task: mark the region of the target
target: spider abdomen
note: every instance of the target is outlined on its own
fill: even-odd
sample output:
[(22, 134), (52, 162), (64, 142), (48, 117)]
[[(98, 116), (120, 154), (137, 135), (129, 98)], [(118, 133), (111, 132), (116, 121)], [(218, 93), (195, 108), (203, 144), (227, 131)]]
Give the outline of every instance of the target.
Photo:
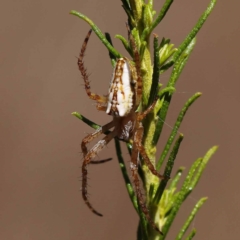
[(132, 109), (133, 105), (134, 89), (133, 84), (134, 86), (135, 79), (133, 79), (133, 75), (134, 68), (131, 64), (127, 58), (119, 58), (114, 69), (112, 79), (110, 83), (108, 99), (107, 108), (106, 113), (110, 115), (116, 116), (123, 117), (128, 115)]

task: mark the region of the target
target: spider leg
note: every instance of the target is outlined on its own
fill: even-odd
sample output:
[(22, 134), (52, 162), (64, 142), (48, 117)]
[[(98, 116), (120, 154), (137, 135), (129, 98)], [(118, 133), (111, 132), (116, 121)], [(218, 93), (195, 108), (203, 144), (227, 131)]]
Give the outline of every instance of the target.
[(107, 124), (102, 127), (98, 128), (94, 133), (88, 135), (82, 140), (81, 147), (83, 154), (84, 158), (85, 157), (88, 151), (86, 145), (96, 138), (97, 137), (103, 133), (104, 133), (108, 130), (114, 126), (114, 122), (112, 120), (111, 122)]
[(105, 111), (106, 113), (107, 107), (108, 106), (104, 106), (99, 103), (96, 105), (97, 110), (101, 111)]
[(143, 145), (142, 144), (142, 139), (144, 131), (143, 127), (141, 123), (139, 123), (135, 133), (134, 140), (135, 145), (136, 143), (136, 147), (143, 159), (145, 163), (153, 175), (154, 175), (160, 178), (161, 179), (165, 179), (165, 177), (157, 172), (157, 171), (154, 166), (151, 162), (145, 150)]
[(143, 112), (138, 114), (137, 119), (139, 122), (143, 120), (147, 115), (148, 114), (153, 110), (156, 104), (158, 99), (160, 98), (156, 97), (152, 104), (144, 111)]
[(141, 193), (140, 182), (138, 176), (138, 165), (137, 161), (138, 157), (138, 152), (137, 147), (135, 142), (134, 142), (132, 150), (130, 166), (131, 171), (134, 185), (135, 185), (136, 192), (139, 204), (143, 213), (145, 214), (145, 216), (154, 229), (162, 235), (164, 235), (163, 234), (156, 225), (153, 221), (146, 206), (145, 201), (144, 202), (142, 191)]
[(112, 158), (107, 158), (109, 159), (97, 160), (92, 160), (91, 159), (90, 164), (99, 164), (107, 162), (112, 160)]
[(97, 154), (99, 152), (117, 135), (117, 131), (115, 130), (114, 130), (107, 135), (94, 146), (92, 147), (86, 155), (83, 162), (82, 167), (82, 196), (85, 202), (92, 212), (99, 216), (102, 216), (102, 214), (95, 210), (90, 203), (88, 198), (87, 185), (87, 173), (88, 175), (87, 167), (88, 165), (91, 161)]
[(91, 34), (92, 30), (90, 30), (87, 35), (82, 45), (82, 46), (78, 60), (78, 63), (79, 69), (84, 80), (85, 86), (85, 88), (86, 92), (90, 99), (94, 100), (100, 103), (106, 103), (107, 101), (107, 97), (105, 96), (101, 96), (91, 92), (90, 87), (90, 83), (88, 77), (87, 71), (85, 67), (84, 68), (84, 63), (83, 61), (84, 55), (87, 45), (89, 39)]

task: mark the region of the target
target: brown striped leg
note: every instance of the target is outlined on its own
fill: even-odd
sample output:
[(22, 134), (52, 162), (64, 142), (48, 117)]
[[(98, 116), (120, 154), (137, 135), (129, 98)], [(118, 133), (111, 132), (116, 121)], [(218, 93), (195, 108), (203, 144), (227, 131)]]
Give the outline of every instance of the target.
[(138, 176), (138, 165), (137, 161), (138, 157), (138, 153), (135, 142), (133, 145), (131, 157), (130, 168), (132, 174), (133, 182), (134, 183), (137, 196), (139, 204), (141, 208), (141, 209), (149, 223), (150, 223), (155, 230), (161, 234), (163, 234), (162, 233), (157, 226), (156, 226), (151, 217), (145, 203), (142, 192), (141, 191), (140, 182)]
[(101, 111), (105, 111), (106, 113), (107, 107), (108, 106), (102, 106), (99, 102), (96, 106), (97, 110)]
[(103, 133), (104, 133), (108, 130), (114, 126), (114, 122), (112, 120), (111, 122), (107, 124), (102, 127), (98, 128), (94, 133), (88, 135), (82, 140), (81, 147), (83, 154), (84, 158), (86, 155), (88, 151), (87, 148), (87, 146), (85, 146), (97, 137)]
[(92, 93), (90, 87), (90, 83), (88, 79), (88, 76), (86, 68), (84, 67), (84, 63), (83, 61), (84, 55), (87, 45), (89, 39), (91, 34), (92, 30), (90, 30), (87, 35), (82, 46), (78, 60), (78, 63), (79, 69), (81, 73), (84, 80), (85, 86), (85, 88), (86, 92), (90, 99), (92, 99), (100, 103), (106, 103), (107, 101), (107, 97), (98, 95), (94, 93)]
[(95, 156), (96, 158), (97, 153), (101, 151), (117, 134), (117, 131), (114, 130), (107, 135), (94, 146), (89, 151), (86, 155), (83, 162), (82, 167), (82, 196), (85, 202), (92, 212), (99, 216), (102, 216), (102, 214), (95, 210), (90, 203), (88, 198), (87, 185), (87, 173), (88, 175), (87, 167), (88, 165)]
[(143, 159), (145, 163), (153, 175), (154, 175), (160, 178), (161, 179), (165, 179), (165, 177), (157, 172), (154, 166), (151, 162), (142, 144), (142, 139), (144, 130), (141, 123), (140, 123), (137, 130), (136, 130), (134, 138), (134, 141), (136, 145), (136, 147)]
[(147, 115), (149, 113), (153, 110), (157, 102), (157, 100), (160, 98), (157, 97), (151, 105), (143, 112), (138, 114), (137, 119), (138, 121), (142, 121)]
[(88, 142), (89, 143), (97, 137), (102, 134), (102, 127), (100, 127), (100, 128), (95, 131), (95, 132), (90, 134), (83, 138), (81, 145), (82, 152), (84, 157), (86, 156), (88, 151), (87, 146)]
[(92, 160), (91, 159), (90, 164), (99, 164), (107, 162), (112, 160), (112, 158), (107, 158), (109, 159), (97, 160)]

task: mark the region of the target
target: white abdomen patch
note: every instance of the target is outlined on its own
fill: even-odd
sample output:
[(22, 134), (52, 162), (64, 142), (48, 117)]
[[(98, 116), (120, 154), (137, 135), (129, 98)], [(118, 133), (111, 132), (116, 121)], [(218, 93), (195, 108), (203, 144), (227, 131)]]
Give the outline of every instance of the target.
[(119, 58), (114, 69), (112, 78), (109, 89), (108, 102), (106, 113), (110, 115), (118, 116), (122, 117), (128, 115), (131, 110), (133, 105), (133, 101), (134, 91), (132, 84), (132, 73), (130, 64), (126, 58)]

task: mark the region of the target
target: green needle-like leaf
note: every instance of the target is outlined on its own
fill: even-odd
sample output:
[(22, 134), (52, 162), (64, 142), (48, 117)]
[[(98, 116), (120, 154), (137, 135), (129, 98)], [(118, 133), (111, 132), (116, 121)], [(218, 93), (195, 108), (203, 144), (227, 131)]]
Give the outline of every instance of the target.
[(165, 16), (174, 0), (166, 0), (164, 4), (157, 17), (153, 23), (149, 31), (150, 34), (156, 26), (160, 23)]
[(95, 129), (97, 129), (101, 127), (102, 126), (97, 124), (85, 117), (81, 114), (77, 112), (72, 112), (74, 113), (70, 113), (75, 116), (79, 119), (83, 121), (85, 123), (91, 127)]
[(154, 146), (158, 144), (157, 143), (161, 134), (163, 128), (163, 124), (164, 125), (168, 110), (172, 97), (172, 94), (166, 94), (164, 97), (164, 102), (163, 100), (162, 106), (158, 114), (158, 116), (156, 124), (156, 129), (153, 138), (153, 144)]
[(153, 102), (155, 98), (158, 91), (158, 87), (159, 81), (160, 71), (159, 67), (160, 63), (159, 53), (158, 42), (158, 36), (156, 35), (154, 35), (154, 64), (153, 68), (152, 83), (150, 94), (150, 96), (148, 104), (150, 106)]
[(167, 184), (169, 178), (170, 178), (173, 166), (174, 166), (174, 162), (176, 158), (180, 145), (183, 139), (183, 135), (181, 134), (177, 140), (170, 155), (167, 163), (165, 169), (164, 173), (165, 179), (164, 179), (161, 181), (156, 193), (154, 199), (155, 204), (158, 204), (160, 200), (164, 190)]
[(188, 109), (196, 100), (198, 98), (201, 96), (201, 93), (196, 93), (186, 102), (183, 108), (180, 112), (178, 116), (177, 120), (173, 128), (169, 138), (166, 144), (159, 160), (157, 163), (157, 170), (159, 170), (161, 166), (164, 161), (164, 160), (167, 155), (176, 135), (186, 113)]
[(166, 182), (167, 178), (169, 178), (171, 177), (172, 167), (173, 169), (174, 163), (174, 162), (178, 153), (179, 148), (184, 137), (183, 134), (180, 134), (176, 142), (175, 143), (175, 144), (170, 155), (167, 163), (165, 168), (164, 175), (166, 178), (165, 180), (164, 178), (163, 182)]
[[(109, 50), (109, 58), (110, 56), (112, 66), (115, 67), (117, 59), (116, 58)], [(110, 34), (106, 32), (105, 35), (105, 36), (109, 43), (113, 46), (112, 41)]]
[[(184, 51), (181, 56), (182, 59), (180, 61), (178, 67), (178, 71), (174, 74), (178, 73), (178, 76), (179, 76), (183, 69), (194, 47), (196, 43), (196, 38), (193, 38), (192, 40)], [(170, 68), (174, 63), (172, 56), (169, 61), (168, 59), (165, 64), (162, 66), (160, 66), (160, 72), (161, 74)], [(176, 82), (178, 78), (178, 77), (176, 78), (176, 75), (172, 75), (170, 83), (171, 82)], [(177, 48), (173, 49), (172, 54), (173, 54), (179, 50), (175, 49)], [(175, 78), (173, 78), (174, 76)]]
[(212, 0), (204, 13), (200, 18), (197, 23), (192, 30), (178, 48), (178, 52), (177, 50), (173, 55), (172, 59), (165, 64), (165, 65), (161, 67), (161, 73), (162, 73), (172, 66), (182, 54), (196, 36), (199, 31), (202, 27), (204, 23), (213, 9), (216, 3), (216, 0)]
[[(170, 79), (167, 85), (169, 88), (170, 86), (174, 87), (183, 69), (186, 64), (189, 57), (195, 45), (196, 41), (196, 39), (193, 39), (189, 44), (182, 55), (177, 61), (174, 66)], [(153, 145), (156, 145), (158, 141), (162, 131), (163, 127), (167, 114), (168, 110), (172, 97), (172, 95), (170, 94), (166, 96), (162, 105), (162, 107), (158, 114), (158, 120), (156, 126), (156, 130), (153, 137)]]
[(94, 22), (84, 15), (74, 10), (73, 10), (69, 12), (71, 13), (70, 14), (74, 15), (82, 19), (88, 23), (99, 38), (109, 51), (117, 58), (119, 58), (123, 56), (114, 48), (113, 47), (105, 37), (104, 35)]
[(129, 0), (121, 0), (123, 4), (124, 9), (126, 9), (130, 12), (131, 11), (130, 6)]
[(179, 233), (176, 238), (176, 240), (180, 240), (184, 237), (183, 236), (186, 232), (193, 220), (198, 211), (206, 200), (207, 200), (206, 196), (205, 198), (201, 198), (197, 203), (189, 216), (184, 225)]
[(190, 185), (198, 169), (202, 162), (202, 158), (198, 158), (192, 165), (189, 171), (187, 176), (186, 177), (183, 185), (181, 191), (182, 192), (184, 193), (184, 199), (186, 199), (185, 195), (186, 197), (192, 190), (192, 188), (190, 188)]
[(170, 43), (170, 39), (166, 39), (163, 37), (161, 42), (159, 46), (159, 49), (164, 48), (162, 47), (166, 44), (169, 44)]
[[(137, 234), (137, 240), (148, 240), (147, 232), (143, 230), (144, 228), (143, 226), (142, 228), (141, 220), (140, 220), (138, 225)], [(145, 229), (146, 231), (146, 228)]]
[(133, 57), (132, 50), (128, 42), (123, 36), (119, 35), (115, 35), (115, 38), (119, 39), (122, 43), (124, 47), (126, 50), (130, 55), (131, 56)]
[(178, 59), (175, 64), (169, 81), (167, 85), (168, 86), (174, 86), (176, 83), (190, 55), (191, 54), (194, 47), (196, 43), (196, 38), (194, 38), (188, 45), (185, 49), (182, 54)]
[(195, 187), (197, 184), (208, 162), (214, 153), (217, 151), (218, 147), (219, 146), (213, 146), (205, 155), (202, 159), (200, 164), (195, 175), (191, 178), (191, 182), (189, 184), (185, 197), (186, 198)]
[(140, 219), (139, 223), (141, 227), (141, 238), (138, 239), (141, 240), (139, 239), (143, 240), (148, 240), (148, 236), (147, 223), (145, 216), (141, 210), (139, 206), (139, 213), (140, 211), (139, 215)]
[(130, 180), (128, 176), (127, 170), (123, 159), (122, 154), (120, 143), (117, 139), (113, 139), (115, 140), (115, 146), (118, 159), (119, 164), (122, 172), (123, 177), (125, 181), (126, 186), (129, 196), (136, 211), (139, 212), (138, 204), (136, 196)]
[[(169, 216), (168, 217), (166, 222), (163, 228), (163, 233), (166, 235), (175, 217), (183, 202), (196, 185), (197, 184), (192, 185), (192, 183), (195, 183), (195, 179), (194, 176), (198, 176), (196, 184), (197, 183), (203, 172), (204, 168), (205, 168), (207, 163), (213, 154), (216, 152), (217, 148), (218, 147), (214, 146), (208, 151), (204, 157), (205, 158), (199, 158), (193, 163), (183, 184), (181, 189), (177, 194), (177, 196), (175, 200), (174, 205)], [(200, 175), (198, 174), (200, 171)]]
[(200, 18), (197, 23), (189, 34), (181, 44), (178, 48), (178, 51), (174, 53), (173, 58), (174, 63), (181, 55), (187, 47), (191, 41), (195, 38), (197, 34), (202, 27), (204, 23), (213, 9), (216, 2), (216, 0), (211, 0), (210, 4), (209, 5), (206, 10)]
[(175, 88), (173, 87), (165, 87), (165, 88), (160, 91), (159, 90), (158, 97), (161, 98), (167, 93), (170, 94), (173, 94), (175, 92)]
[(168, 188), (171, 192), (172, 189), (175, 189), (182, 175), (182, 173), (184, 169), (184, 167), (180, 167), (182, 168), (179, 168), (173, 179), (171, 179), (170, 184)]
[(174, 0), (166, 0), (164, 4), (157, 17), (149, 28), (147, 28), (144, 30), (142, 35), (141, 38), (142, 42), (143, 40), (144, 42), (151, 33), (155, 27), (159, 24), (166, 14), (167, 12)]
[(196, 229), (193, 229), (190, 233), (186, 238), (186, 240), (192, 240), (193, 238), (196, 234)]
[[(181, 59), (178, 70), (178, 76), (180, 75), (182, 71), (185, 66), (187, 61), (188, 61), (190, 55), (196, 43), (196, 38), (194, 38), (190, 43), (183, 53), (182, 56), (178, 59)], [(175, 83), (177, 81), (178, 77), (175, 79)]]

